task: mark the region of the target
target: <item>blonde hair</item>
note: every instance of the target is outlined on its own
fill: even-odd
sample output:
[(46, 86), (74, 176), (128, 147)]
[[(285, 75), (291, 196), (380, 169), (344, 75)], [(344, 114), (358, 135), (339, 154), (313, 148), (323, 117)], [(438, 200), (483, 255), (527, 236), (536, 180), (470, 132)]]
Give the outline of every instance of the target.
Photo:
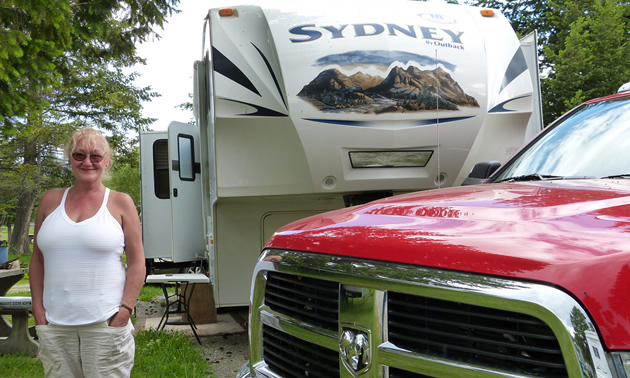
[(66, 144), (64, 150), (64, 154), (67, 160), (70, 161), (72, 153), (74, 152), (77, 145), (80, 141), (84, 141), (87, 146), (95, 146), (100, 141), (104, 149), (103, 154), (106, 166), (110, 165), (112, 152), (108, 142), (101, 132), (93, 128), (87, 127), (78, 130), (74, 132), (70, 139)]

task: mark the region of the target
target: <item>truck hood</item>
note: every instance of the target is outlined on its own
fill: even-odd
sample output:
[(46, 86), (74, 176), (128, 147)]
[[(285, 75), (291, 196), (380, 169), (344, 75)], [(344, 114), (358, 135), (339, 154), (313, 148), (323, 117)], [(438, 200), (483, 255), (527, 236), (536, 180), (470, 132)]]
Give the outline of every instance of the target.
[(612, 349), (630, 349), (630, 300), (626, 294), (630, 283), (630, 180), (566, 180), (477, 185), (421, 192), (393, 197), (364, 205), (340, 210), (300, 220), (281, 228), (270, 240), (266, 247), (348, 256), (543, 282), (563, 288), (580, 301), (598, 324), (607, 346)]

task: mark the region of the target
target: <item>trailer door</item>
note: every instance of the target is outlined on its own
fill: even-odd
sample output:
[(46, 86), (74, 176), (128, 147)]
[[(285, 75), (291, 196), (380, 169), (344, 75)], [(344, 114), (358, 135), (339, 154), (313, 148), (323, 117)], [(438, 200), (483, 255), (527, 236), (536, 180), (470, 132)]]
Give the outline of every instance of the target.
[(169, 160), (170, 186), (172, 230), (172, 240), (173, 262), (193, 261), (205, 257), (205, 249), (201, 200), (201, 180), (199, 140), (199, 128), (193, 125), (177, 122), (171, 122), (168, 129), (169, 145)]
[(153, 131), (149, 132), (142, 132), (140, 136), (141, 184), (142, 216), (142, 230), (145, 258), (152, 261), (156, 259), (172, 260), (172, 228), (170, 190), (170, 179), (168, 151), (168, 136), (166, 131)]

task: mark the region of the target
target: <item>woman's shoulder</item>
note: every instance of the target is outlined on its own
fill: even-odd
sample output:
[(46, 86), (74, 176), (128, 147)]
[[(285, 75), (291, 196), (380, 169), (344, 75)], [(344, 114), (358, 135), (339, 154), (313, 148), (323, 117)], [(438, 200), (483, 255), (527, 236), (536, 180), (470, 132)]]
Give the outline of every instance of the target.
[[(111, 214), (124, 228), (130, 224), (139, 224), (137, 210), (132, 198), (127, 193), (119, 192), (110, 189), (108, 208)], [(134, 222), (133, 219), (137, 219)]]
[(131, 196), (126, 193), (117, 191), (110, 189), (109, 197), (111, 202), (117, 207), (122, 208), (126, 208), (131, 207), (135, 209), (135, 205)]
[(46, 205), (57, 205), (60, 203), (67, 188), (53, 188), (55, 189), (50, 189), (45, 192), (41, 198), (39, 206)]
[(62, 200), (64, 193), (67, 190), (64, 188), (56, 188), (54, 189), (50, 189), (45, 192), (39, 201), (38, 210), (39, 211), (43, 212), (44, 216), (50, 214), (53, 210), (59, 206)]

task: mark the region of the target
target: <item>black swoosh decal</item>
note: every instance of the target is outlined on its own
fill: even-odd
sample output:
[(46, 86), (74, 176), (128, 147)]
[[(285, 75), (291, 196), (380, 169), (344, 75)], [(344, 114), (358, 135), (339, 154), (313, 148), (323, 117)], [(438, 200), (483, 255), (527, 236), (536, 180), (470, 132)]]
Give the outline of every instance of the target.
[(279, 94), (281, 97), (284, 104), (285, 108), (287, 108), (287, 104), (280, 87), (279, 83), (275, 74), (273, 71), (271, 66), (269, 62), (260, 49), (258, 49), (252, 42), (252, 44), (256, 49), (264, 61), (267, 67), (269, 72), (273, 79)]
[(528, 69), (527, 63), (523, 52), (521, 47), (515, 53), (505, 72), (500, 92), (508, 85), (517, 77)]
[(509, 110), (504, 107), (507, 103), (523, 98), (530, 97), (529, 95), (525, 95), (527, 96), (522, 96), (510, 99), (503, 102), (497, 105), (490, 110), (489, 113), (499, 113), (512, 112), (516, 110)]
[(255, 87), (254, 85), (240, 69), (231, 61), (224, 55), (213, 46), (212, 50), (213, 62), (213, 66), (215, 71), (221, 74), (251, 91), (260, 97), (261, 95)]
[[(386, 123), (399, 123), (398, 121), (360, 121), (340, 120), (320, 119), (304, 118), (304, 120), (321, 123), (330, 124), (334, 124), (346, 126), (367, 127), (372, 127)], [(400, 123), (406, 123), (410, 124), (413, 126), (421, 126), (434, 125), (440, 123), (445, 123), (452, 122), (474, 118), (474, 116), (468, 116), (466, 117), (457, 117), (436, 119), (424, 120), (410, 120), (400, 121)]]
[(246, 105), (255, 108), (257, 112), (249, 113), (237, 114), (243, 116), (252, 116), (275, 117), (287, 117), (288, 114), (281, 113), (258, 105), (239, 101), (230, 99), (222, 98), (222, 100), (229, 101)]

